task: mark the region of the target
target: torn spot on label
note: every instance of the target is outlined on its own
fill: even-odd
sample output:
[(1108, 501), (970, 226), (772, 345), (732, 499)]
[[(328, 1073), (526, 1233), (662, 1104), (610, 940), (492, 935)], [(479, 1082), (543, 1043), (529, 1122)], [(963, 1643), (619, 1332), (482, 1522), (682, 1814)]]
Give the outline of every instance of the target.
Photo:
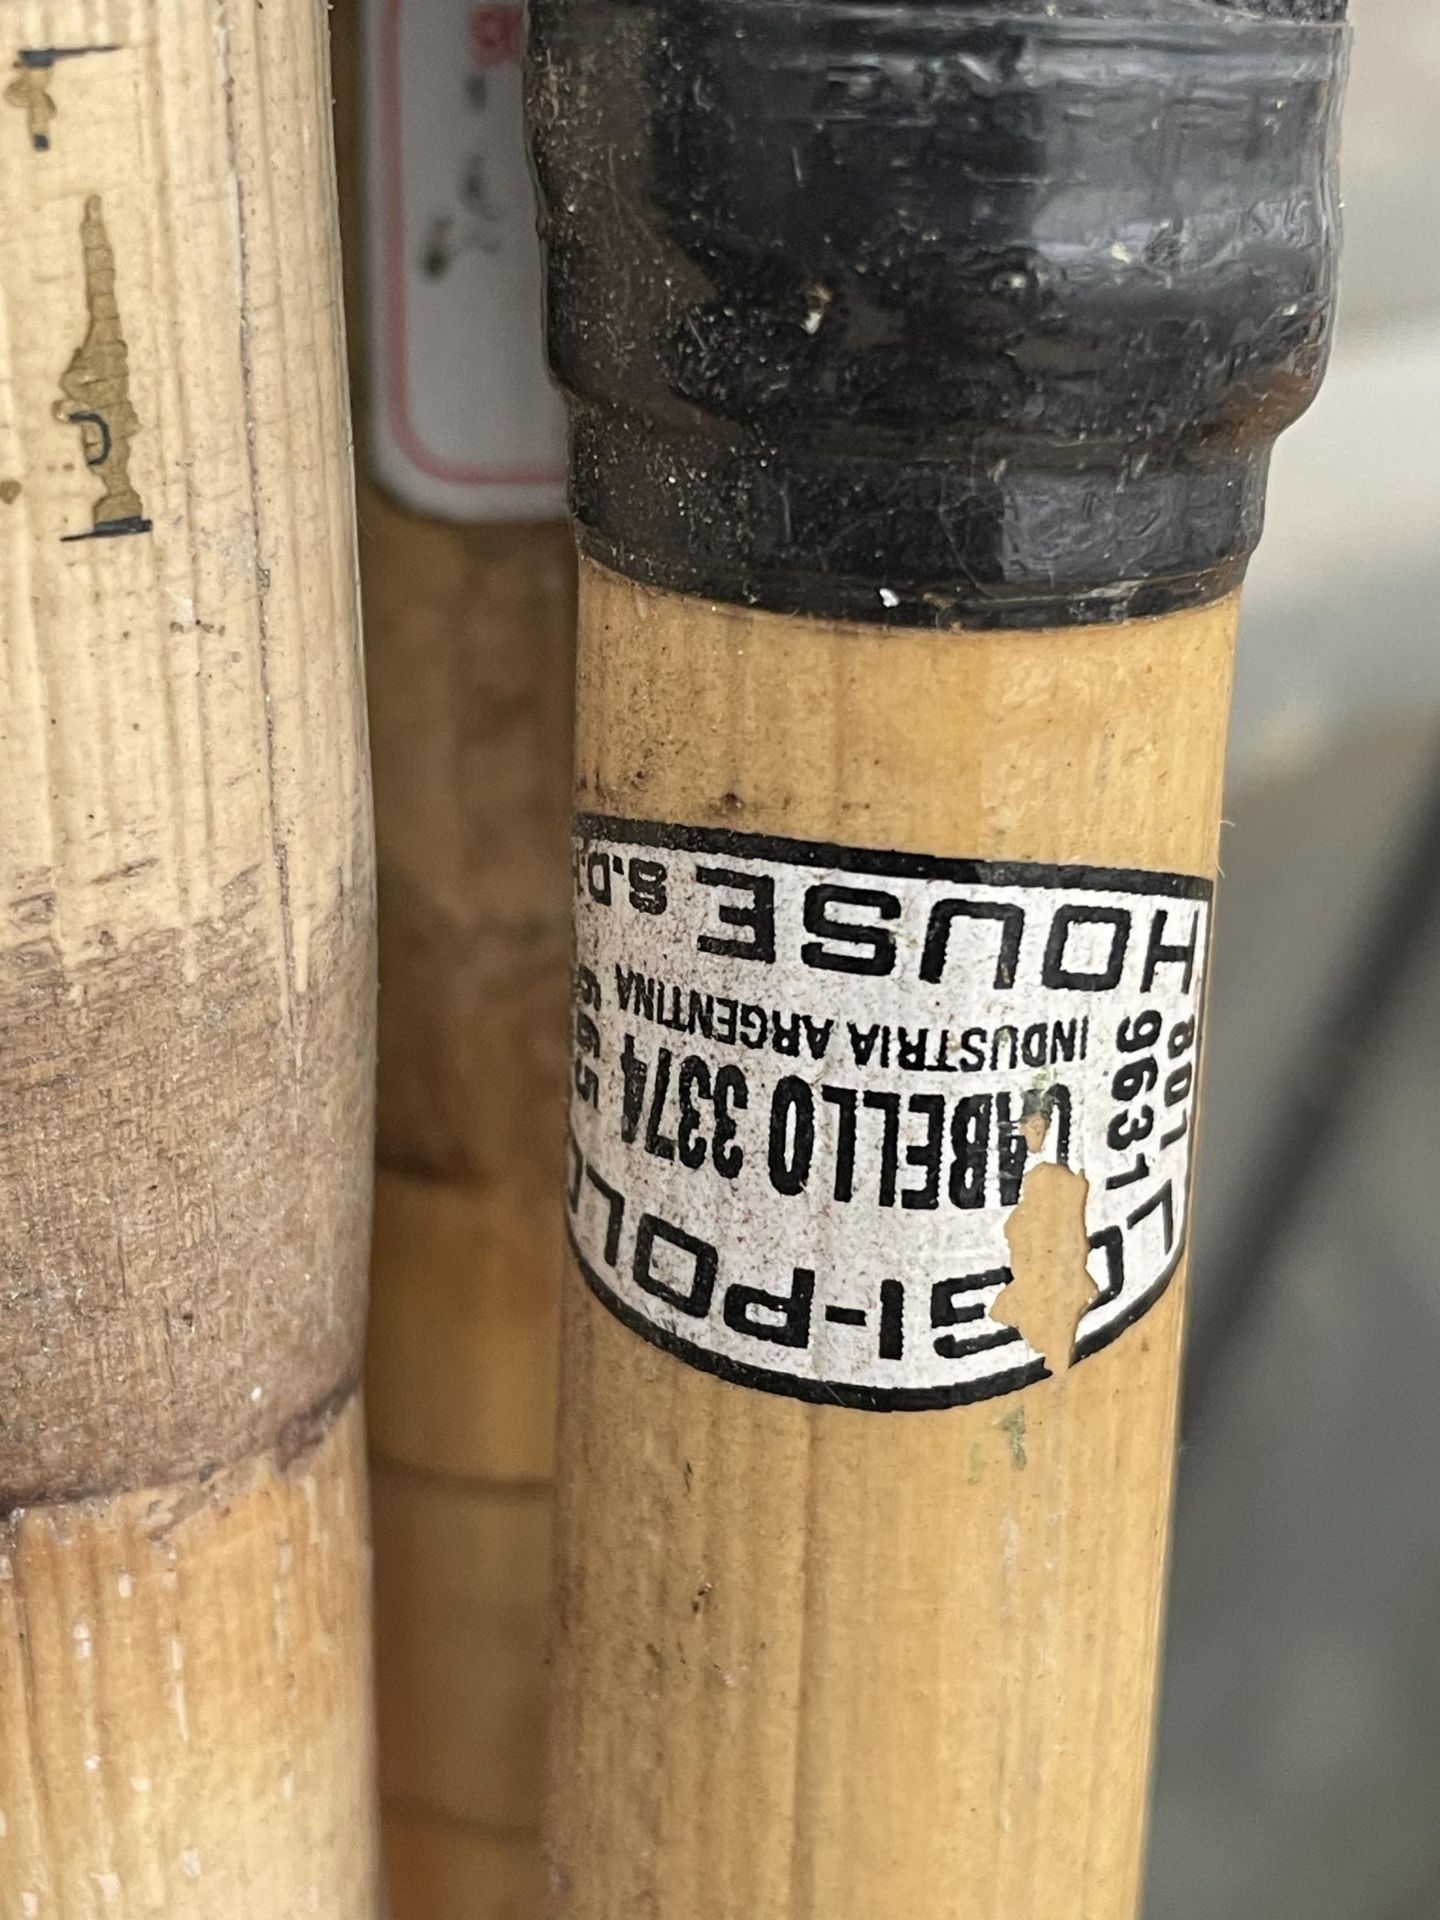
[[(1025, 1175), (1022, 1196), (1005, 1225), (1013, 1278), (998, 1296), (989, 1316), (997, 1323), (1015, 1328), (1026, 1342), (1043, 1357), (1052, 1376), (1068, 1372), (1079, 1323), (1100, 1292), (1087, 1269), (1090, 1251), (1086, 1215), (1090, 1184), (1083, 1175), (1061, 1164), (1034, 1163)], [(1044, 1121), (1028, 1137), (1034, 1150), (1044, 1143)]]

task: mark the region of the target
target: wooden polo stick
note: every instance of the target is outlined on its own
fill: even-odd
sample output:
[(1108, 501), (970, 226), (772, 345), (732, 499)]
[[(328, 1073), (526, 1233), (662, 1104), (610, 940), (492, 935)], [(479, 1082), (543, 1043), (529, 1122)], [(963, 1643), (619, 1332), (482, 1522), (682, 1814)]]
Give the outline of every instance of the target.
[(0, 877), (0, 1912), (24, 1920), (163, 1914), (174, 1920), (361, 1920), (376, 1912), (366, 1500), (358, 1397), (370, 1185), (373, 994), (372, 863), (323, 8), (306, 0), (5, 1), (0, 180)]
[[(569, 949), (568, 815), (574, 620), (574, 546), (563, 520), (564, 423), (542, 359), (536, 216), (521, 132), (521, 9), (455, 0), (374, 0), (361, 17), (341, 14), (339, 92), (353, 226), (346, 238), (361, 450), (359, 504), (379, 857), (381, 1000), (376, 1226), (367, 1386), (375, 1509), (380, 1770), (389, 1890), (395, 1920), (468, 1920), (538, 1913), (544, 1621), (548, 1576)], [(360, 27), (364, 82), (352, 59)]]
[(532, 104), (543, 197), (552, 362), (568, 393), (582, 566), (575, 847), (576, 973), (548, 1845), (551, 1913), (566, 1920), (861, 1920), (1132, 1920), (1138, 1892), (1173, 1460), (1186, 1227), (1237, 587), (1259, 529), (1269, 444), (1316, 390), (1331, 324), (1342, 9), (1289, 0), (1063, 0), (1041, 4), (535, 0)]

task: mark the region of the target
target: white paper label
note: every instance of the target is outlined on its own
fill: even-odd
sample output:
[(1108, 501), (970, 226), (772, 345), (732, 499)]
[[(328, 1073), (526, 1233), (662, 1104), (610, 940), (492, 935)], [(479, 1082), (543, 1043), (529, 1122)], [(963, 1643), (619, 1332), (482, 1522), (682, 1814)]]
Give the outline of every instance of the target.
[[(1160, 1298), (1180, 1259), (1186, 1220), (1211, 885), (1192, 876), (942, 859), (585, 816), (578, 820), (573, 858), (577, 917), (569, 1219), (573, 1247), (588, 1286), (630, 1328), (694, 1365), (742, 1384), (811, 1401), (882, 1411), (944, 1407), (1012, 1391), (1086, 1359), (1130, 1326)], [(1008, 1233), (1034, 1167), (1048, 1163), (1077, 1177), (1074, 1344), (1057, 1365), (1023, 1336)]]
[(367, 166), (368, 313), (371, 461), (377, 479), (420, 512), (464, 520), (554, 517), (564, 511), (564, 413), (544, 367), (535, 202), (524, 149), (521, 88), (522, 8), (464, 0), (366, 0), (366, 70), (371, 132)]

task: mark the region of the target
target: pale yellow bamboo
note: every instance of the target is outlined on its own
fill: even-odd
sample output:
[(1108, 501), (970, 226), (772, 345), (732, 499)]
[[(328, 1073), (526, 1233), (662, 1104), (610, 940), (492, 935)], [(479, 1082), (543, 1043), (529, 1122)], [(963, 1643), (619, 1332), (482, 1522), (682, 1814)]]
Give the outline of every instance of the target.
[(565, 527), (442, 528), (404, 515), (368, 487), (362, 489), (370, 697), (375, 739), (381, 898), (380, 1124), (372, 1319), (367, 1361), (375, 1503), (381, 1775), (391, 1898), (397, 1920), (537, 1912), (545, 1603), (548, 1589), (569, 902), (564, 843), (573, 621), (571, 540)]
[(538, 1911), (538, 1829), (544, 1712), (543, 1643), (549, 1557), (569, 905), (565, 832), (574, 610), (571, 536), (563, 525), (453, 527), (409, 517), (362, 482), (362, 554), (379, 838), (381, 980), (379, 1154), (367, 1380), (375, 1501), (381, 1779), (394, 1920), (523, 1915)]
[[(939, 1412), (878, 1414), (803, 1403), (715, 1379), (641, 1340), (594, 1299), (571, 1268), (564, 1303), (554, 1700), (549, 1797), (551, 1911), (557, 1920), (728, 1919), (1132, 1920), (1136, 1905), (1171, 1485), (1183, 1274), (1147, 1316), (1104, 1350), (1015, 1394)], [(582, 811), (957, 857), (1214, 874), (1235, 612), (1233, 601), (1161, 619), (1050, 632), (909, 632), (758, 614), (645, 589), (588, 564), (583, 568), (577, 794)], [(1038, 1166), (1010, 1223), (1011, 1263), (1055, 1328), (1078, 1319), (1084, 1228), (1063, 1168)]]
[(229, 0), (207, 12), (178, 0), (2, 0), (0, 60), (11, 73), (0, 104), (0, 973), (0, 1294), (0, 1911), (19, 1920), (161, 1913), (200, 1920), (372, 1914), (377, 1900), (369, 1689), (367, 1523), (358, 1401), (368, 1209), (373, 997), (372, 867), (323, 11), (308, 0)]
[[(464, 525), (412, 514), (371, 481), (362, 450), (358, 487), (380, 876), (380, 1098), (372, 1314), (366, 1366), (375, 1507), (380, 1758), (387, 1880), (393, 1920), (530, 1920), (541, 1908), (538, 1830), (543, 1729), (543, 1637), (549, 1566), (569, 904), (566, 858), (575, 610), (572, 536), (562, 523)], [(334, 21), (353, 394), (363, 423), (366, 392), (362, 278), (367, 236), (360, 214), (361, 151), (374, 134), (361, 123), (355, 8), (342, 5)]]

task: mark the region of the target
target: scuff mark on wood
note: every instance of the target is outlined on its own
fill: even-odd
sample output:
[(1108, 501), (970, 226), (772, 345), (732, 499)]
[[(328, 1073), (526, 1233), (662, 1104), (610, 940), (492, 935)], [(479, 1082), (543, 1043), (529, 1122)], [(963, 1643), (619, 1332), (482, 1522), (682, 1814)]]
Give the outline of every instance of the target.
[(129, 475), (131, 443), (141, 423), (131, 401), (128, 350), (119, 315), (115, 261), (98, 195), (88, 196), (80, 224), (89, 327), (60, 381), (62, 398), (54, 404), (55, 417), (79, 427), (87, 466), (99, 474), (105, 489), (93, 510), (93, 526), (88, 534), (66, 536), (71, 540), (149, 532), (151, 525)]
[(23, 52), (15, 63), (17, 75), (5, 89), (4, 101), (25, 114), (31, 146), (37, 152), (47, 152), (51, 143), (49, 130), (57, 111), (50, 89), (49, 68), (30, 64)]
[(25, 112), (31, 147), (38, 152), (48, 152), (51, 146), (50, 129), (59, 112), (50, 89), (53, 70), (59, 61), (91, 54), (119, 51), (117, 44), (21, 49), (13, 63), (18, 75), (5, 90), (4, 101)]

